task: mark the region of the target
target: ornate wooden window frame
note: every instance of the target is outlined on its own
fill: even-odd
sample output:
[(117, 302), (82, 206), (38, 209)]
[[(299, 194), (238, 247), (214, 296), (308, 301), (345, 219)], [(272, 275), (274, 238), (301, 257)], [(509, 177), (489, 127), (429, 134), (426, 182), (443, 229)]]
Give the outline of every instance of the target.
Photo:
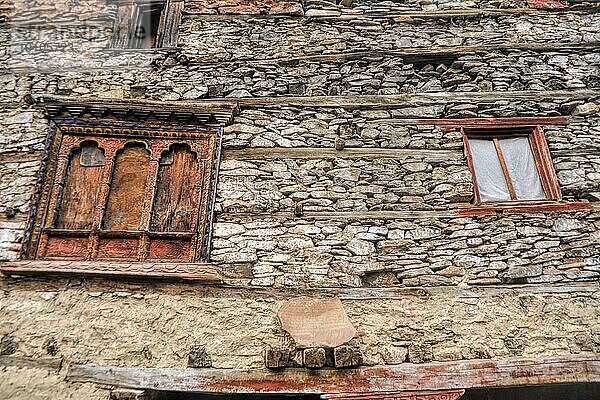
[[(48, 134), (21, 252), (21, 260), (0, 263), (0, 270), (4, 273), (64, 273), (154, 277), (214, 282), (221, 282), (221, 274), (219, 269), (209, 264), (212, 224), (222, 140), (223, 127), (231, 122), (237, 107), (233, 104), (195, 106), (189, 105), (184, 110), (164, 104), (143, 104), (137, 107), (116, 102), (110, 105), (94, 104), (49, 104), (45, 106), (52, 120)], [(198, 203), (198, 219), (192, 234), (189, 257), (184, 260), (155, 259), (149, 260), (142, 254), (148, 254), (148, 236), (153, 233), (141, 229), (138, 233), (138, 259), (121, 260), (116, 258), (99, 259), (94, 251), (99, 235), (111, 236), (111, 232), (103, 232), (100, 225), (109, 190), (108, 184), (113, 172), (109, 165), (119, 148), (130, 142), (144, 143), (151, 153), (150, 172), (147, 179), (152, 180), (145, 197), (143, 219), (150, 222), (150, 211), (153, 205), (159, 160), (164, 151), (174, 144), (181, 143), (188, 145), (198, 155), (205, 167), (202, 179), (201, 199)], [(84, 234), (89, 234), (88, 247), (85, 257), (66, 259), (62, 257), (46, 257), (41, 251), (54, 229), (51, 222), (59, 204), (57, 190), (69, 161), (69, 151), (83, 142), (91, 139), (103, 145), (107, 164), (104, 168), (102, 182), (103, 201), (98, 201), (93, 228)], [(63, 234), (81, 235), (83, 232), (56, 232), (59, 237)]]

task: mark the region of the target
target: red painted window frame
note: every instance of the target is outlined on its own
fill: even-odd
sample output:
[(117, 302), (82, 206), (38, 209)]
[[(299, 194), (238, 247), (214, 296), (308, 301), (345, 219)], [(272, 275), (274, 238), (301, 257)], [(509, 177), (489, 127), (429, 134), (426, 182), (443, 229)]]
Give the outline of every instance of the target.
[[(505, 205), (509, 207), (524, 205), (541, 204), (539, 205), (556, 203), (562, 201), (562, 195), (557, 176), (555, 172), (547, 142), (541, 126), (537, 125), (534, 126), (504, 126), (460, 127), (461, 134), (463, 138), (465, 153), (469, 169), (471, 173), (474, 187), (474, 204), (477, 206), (501, 206)], [(477, 136), (482, 137), (496, 137), (500, 134), (507, 136), (511, 135), (506, 133), (509, 128), (513, 130), (517, 129), (520, 135), (527, 135), (536, 165), (542, 186), (547, 198), (544, 200), (514, 200), (503, 202), (482, 202), (480, 197), (478, 184), (474, 168), (472, 152), (469, 143), (469, 137)]]

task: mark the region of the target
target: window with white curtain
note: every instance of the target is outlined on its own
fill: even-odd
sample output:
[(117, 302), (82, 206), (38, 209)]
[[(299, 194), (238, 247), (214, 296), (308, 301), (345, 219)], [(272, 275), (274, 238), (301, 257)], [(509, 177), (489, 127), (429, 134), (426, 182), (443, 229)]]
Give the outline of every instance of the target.
[(475, 201), (479, 203), (556, 200), (560, 200), (560, 192), (547, 147), (541, 128), (534, 128), (475, 130), (463, 130), (466, 148), (473, 177), (475, 189)]

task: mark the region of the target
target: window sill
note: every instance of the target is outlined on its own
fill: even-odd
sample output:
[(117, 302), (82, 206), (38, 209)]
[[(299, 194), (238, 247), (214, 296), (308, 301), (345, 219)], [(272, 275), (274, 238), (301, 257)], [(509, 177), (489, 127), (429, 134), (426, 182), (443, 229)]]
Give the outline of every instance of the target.
[(500, 213), (533, 214), (559, 212), (574, 212), (593, 209), (593, 205), (586, 201), (573, 201), (569, 202), (549, 201), (514, 201), (516, 202), (494, 203), (484, 203), (473, 205), (468, 205), (463, 207), (458, 210), (459, 216), (479, 216), (490, 215)]
[(16, 274), (60, 274), (105, 276), (150, 278), (191, 281), (216, 284), (222, 282), (222, 274), (219, 268), (209, 264), (191, 263), (164, 263), (142, 262), (102, 261), (86, 261), (64, 260), (59, 261), (43, 260), (20, 260), (0, 262), (0, 272), (7, 275)]

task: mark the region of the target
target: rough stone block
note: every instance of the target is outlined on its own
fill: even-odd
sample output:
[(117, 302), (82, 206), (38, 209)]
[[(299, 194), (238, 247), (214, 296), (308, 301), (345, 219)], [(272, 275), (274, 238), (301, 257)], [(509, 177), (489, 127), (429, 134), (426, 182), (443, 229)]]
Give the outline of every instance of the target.
[(290, 364), (291, 357), (291, 353), (290, 349), (286, 348), (267, 348), (265, 352), (265, 366), (268, 368), (274, 369), (286, 367)]
[(429, 362), (433, 360), (433, 350), (431, 346), (423, 343), (416, 344), (410, 344), (408, 352), (408, 358), (409, 362), (414, 363), (424, 363)]
[(361, 365), (363, 361), (362, 353), (357, 349), (353, 347), (349, 346), (339, 346), (334, 349), (334, 364), (336, 368), (341, 368), (357, 366)]
[(0, 355), (9, 355), (13, 354), (17, 351), (18, 347), (18, 343), (16, 341), (13, 336), (6, 334), (0, 341)]
[(303, 363), (305, 367), (310, 368), (320, 368), (326, 365), (326, 353), (324, 348), (308, 348), (303, 351)]
[(204, 346), (198, 345), (194, 345), (190, 350), (188, 354), (188, 367), (193, 368), (203, 368), (212, 367), (212, 362), (210, 357), (207, 353)]

